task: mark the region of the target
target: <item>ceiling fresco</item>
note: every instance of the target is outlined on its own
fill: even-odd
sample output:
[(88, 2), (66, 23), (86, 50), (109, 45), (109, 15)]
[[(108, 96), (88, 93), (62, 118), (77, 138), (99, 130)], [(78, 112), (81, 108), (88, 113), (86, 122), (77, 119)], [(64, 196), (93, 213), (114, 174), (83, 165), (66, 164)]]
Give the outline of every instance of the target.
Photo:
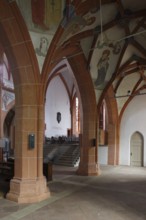
[(37, 32), (44, 33), (54, 34), (63, 16), (63, 12), (65, 1), (66, 0), (59, 1), (53, 0), (16, 0), (17, 3), (24, 18), (29, 30)]
[[(142, 0), (93, 0), (92, 1), (86, 0), (79, 1), (77, 0), (57, 1), (41, 0), (30, 0), (26, 1), (22, 0), (17, 0), (18, 5), (27, 24), (29, 30), (52, 36), (60, 29), (62, 30), (54, 51), (55, 56), (56, 64), (61, 66), (64, 58), (61, 59), (57, 54), (58, 48), (71, 47), (79, 45), (80, 51), (85, 57), (87, 63), (87, 67), (91, 76), (96, 95), (97, 103), (99, 102), (101, 95), (105, 95), (108, 88), (112, 86), (117, 102), (119, 110), (119, 115), (130, 97), (136, 95), (140, 91), (144, 91), (146, 82), (145, 71), (146, 67), (145, 63), (146, 59), (146, 1)], [(46, 39), (41, 36), (37, 49), (35, 46), (36, 53), (45, 58), (51, 44), (51, 42), (44, 42)], [(63, 78), (67, 72), (63, 70)], [(116, 97), (122, 96), (126, 96), (121, 99)], [(76, 53), (71, 55), (76, 57)], [(67, 55), (65, 59), (70, 59)], [(43, 42), (45, 46), (42, 49)]]

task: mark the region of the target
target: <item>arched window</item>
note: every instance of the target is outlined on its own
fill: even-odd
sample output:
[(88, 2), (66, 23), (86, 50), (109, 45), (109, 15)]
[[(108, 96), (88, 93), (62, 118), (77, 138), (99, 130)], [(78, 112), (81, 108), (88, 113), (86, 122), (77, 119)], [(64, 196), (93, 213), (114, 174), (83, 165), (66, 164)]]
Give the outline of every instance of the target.
[(75, 111), (76, 125), (76, 133), (79, 134), (79, 101), (77, 97), (76, 96), (75, 103)]
[(80, 121), (79, 106), (79, 100), (77, 96), (75, 95), (74, 94), (72, 109), (72, 135), (78, 136), (80, 132)]
[(106, 115), (105, 106), (105, 102), (104, 100), (100, 109), (99, 120), (99, 129), (105, 130), (106, 124), (106, 117), (105, 113)]

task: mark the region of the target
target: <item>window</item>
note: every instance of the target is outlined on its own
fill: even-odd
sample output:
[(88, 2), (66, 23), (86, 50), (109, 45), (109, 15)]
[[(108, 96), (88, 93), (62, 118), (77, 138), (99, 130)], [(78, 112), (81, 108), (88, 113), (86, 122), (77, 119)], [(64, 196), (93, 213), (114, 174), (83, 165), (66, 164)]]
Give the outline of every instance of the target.
[(76, 96), (75, 103), (75, 113), (76, 123), (75, 127), (76, 125), (76, 132), (78, 135), (79, 131), (79, 101), (77, 97)]

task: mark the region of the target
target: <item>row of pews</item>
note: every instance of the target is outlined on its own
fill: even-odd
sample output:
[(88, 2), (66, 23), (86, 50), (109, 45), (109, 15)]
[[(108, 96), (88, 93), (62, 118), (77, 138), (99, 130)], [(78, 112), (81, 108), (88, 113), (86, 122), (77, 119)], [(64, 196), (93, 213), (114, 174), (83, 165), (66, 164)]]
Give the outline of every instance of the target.
[(8, 177), (13, 177), (14, 175), (14, 159), (10, 158), (6, 161), (0, 161), (0, 173), (3, 174), (10, 176)]
[[(10, 158), (8, 158), (7, 161), (0, 161), (0, 174), (2, 174), (8, 176), (9, 179), (13, 178), (14, 174), (14, 159)], [(46, 177), (47, 181), (51, 181), (52, 179), (52, 163), (50, 162), (46, 162), (48, 163), (43, 163), (43, 173)]]

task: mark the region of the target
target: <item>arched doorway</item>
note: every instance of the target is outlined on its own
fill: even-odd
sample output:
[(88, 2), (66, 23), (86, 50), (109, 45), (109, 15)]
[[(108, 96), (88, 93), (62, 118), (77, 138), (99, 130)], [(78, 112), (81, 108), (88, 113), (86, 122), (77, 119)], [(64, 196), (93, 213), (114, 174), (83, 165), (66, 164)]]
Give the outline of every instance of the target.
[(130, 165), (133, 166), (143, 166), (143, 137), (139, 132), (135, 132), (131, 137), (130, 144)]

